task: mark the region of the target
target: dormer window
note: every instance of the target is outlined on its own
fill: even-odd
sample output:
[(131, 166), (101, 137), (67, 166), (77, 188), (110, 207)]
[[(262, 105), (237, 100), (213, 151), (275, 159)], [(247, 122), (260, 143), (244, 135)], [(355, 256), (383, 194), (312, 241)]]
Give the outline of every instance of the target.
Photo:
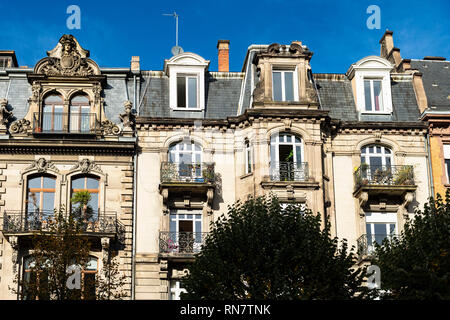
[(195, 75), (191, 75), (177, 74), (177, 108), (198, 108), (198, 77)]
[(273, 101), (297, 101), (296, 79), (296, 74), (295, 70), (273, 70), (272, 77)]
[(369, 56), (362, 59), (350, 67), (346, 74), (351, 81), (356, 104), (356, 106), (360, 114), (373, 114), (390, 115), (392, 111), (391, 84), (391, 78), (390, 73), (394, 66), (388, 61), (380, 57), (374, 56)]
[(364, 79), (364, 89), (365, 107), (365, 111), (381, 112), (385, 110), (383, 109), (382, 88), (382, 79)]
[(209, 61), (193, 53), (187, 52), (173, 56), (170, 60), (165, 60), (164, 70), (169, 79), (169, 96), (170, 108), (175, 111), (203, 111), (205, 108), (205, 73), (208, 71)]

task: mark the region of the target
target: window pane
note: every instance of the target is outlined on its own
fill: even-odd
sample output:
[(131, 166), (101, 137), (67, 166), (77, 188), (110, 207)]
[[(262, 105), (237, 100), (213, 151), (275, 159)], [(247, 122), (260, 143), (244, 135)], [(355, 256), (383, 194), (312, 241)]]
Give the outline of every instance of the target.
[(50, 177), (43, 177), (43, 188), (46, 189), (54, 189), (55, 187), (55, 179)]
[(84, 177), (82, 178), (77, 178), (73, 180), (72, 181), (72, 189), (83, 189), (85, 188), (84, 183), (85, 180)]
[(28, 182), (28, 187), (31, 188), (41, 188), (41, 181), (42, 177), (34, 177), (36, 178), (29, 179)]
[(296, 146), (296, 160), (295, 158), (296, 163), (300, 163), (302, 162), (301, 159), (301, 148), (300, 146)]
[(364, 86), (365, 104), (365, 110), (367, 111), (371, 111), (372, 109), (371, 99), (370, 82), (369, 80), (365, 80), (364, 82)]
[(89, 104), (89, 100), (86, 96), (82, 95), (78, 95), (74, 97), (73, 97), (71, 101), (72, 102), (78, 103), (82, 103), (87, 105)]
[(96, 214), (98, 213), (98, 193), (90, 193), (91, 197), (91, 199), (88, 203), (88, 204), (92, 209), (94, 213), (94, 218), (96, 218)]
[(292, 101), (294, 100), (294, 96), (293, 77), (293, 72), (286, 72), (284, 73), (285, 77), (285, 101)]
[(381, 85), (381, 81), (377, 80), (378, 81), (373, 81), (374, 99), (375, 106), (374, 106), (376, 111), (380, 111), (383, 110), (382, 105)]
[(56, 95), (50, 95), (45, 98), (45, 103), (62, 103), (62, 100), (60, 96)]
[(63, 107), (61, 106), (56, 106), (54, 107), (53, 122), (53, 130), (58, 131), (62, 131), (63, 127), (63, 116), (62, 111), (63, 113)]
[(98, 189), (99, 185), (99, 183), (98, 179), (92, 178), (87, 178), (87, 189)]
[(90, 258), (89, 262), (87, 264), (85, 269), (88, 270), (97, 270), (97, 259), (95, 258)]
[(44, 192), (43, 197), (42, 211), (53, 211), (54, 209), (54, 193), (52, 192)]
[(173, 217), (170, 220), (169, 231), (172, 232), (176, 232), (176, 221), (174, 220), (175, 216), (175, 215), (170, 216)]
[(40, 193), (38, 192), (29, 192), (28, 195), (28, 212), (31, 212), (39, 210), (40, 204)]
[(177, 77), (177, 107), (182, 108), (186, 107), (186, 78), (184, 77)]
[(445, 159), (445, 164), (447, 173), (447, 177), (449, 181), (450, 175), (450, 159)]
[(281, 76), (281, 72), (273, 72), (273, 97), (274, 101), (282, 101), (282, 95)]
[(188, 80), (188, 86), (189, 94), (188, 92), (189, 102), (188, 107), (191, 108), (197, 108), (197, 78), (193, 77), (189, 77)]

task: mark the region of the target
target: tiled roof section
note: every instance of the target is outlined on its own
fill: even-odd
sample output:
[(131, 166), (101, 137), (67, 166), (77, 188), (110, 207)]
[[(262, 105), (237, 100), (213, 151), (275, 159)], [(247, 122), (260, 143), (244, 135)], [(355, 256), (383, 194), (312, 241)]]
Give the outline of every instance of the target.
[(419, 121), (420, 113), (417, 103), (412, 81), (391, 81), (391, 90), (393, 109), (392, 121), (406, 122), (411, 121)]
[(423, 83), (427, 98), (428, 106), (433, 110), (450, 110), (450, 61), (413, 60), (412, 60), (411, 61), (411, 68), (419, 70), (422, 74)]
[(238, 105), (243, 78), (243, 74), (239, 73), (229, 77), (224, 74), (214, 73), (208, 73), (205, 79), (205, 109), (203, 112), (195, 111), (175, 111), (170, 109), (169, 100), (169, 79), (167, 76), (153, 72), (144, 72), (143, 80), (141, 83), (141, 94), (139, 111), (139, 115), (145, 117), (164, 117), (189, 118), (223, 119), (229, 116), (235, 116), (237, 113)]
[(107, 83), (104, 88), (103, 92), (104, 102), (104, 107), (107, 118), (112, 121), (116, 123), (121, 123), (119, 115), (124, 112), (124, 102), (128, 100), (133, 100), (133, 89), (132, 87), (133, 81), (126, 78), (125, 74), (122, 78), (114, 77), (107, 77)]
[(324, 74), (315, 74), (314, 76), (316, 83), (322, 108), (329, 111), (330, 117), (346, 121), (354, 121), (358, 120), (358, 113), (357, 113), (352, 90), (351, 83), (344, 75)]
[(358, 113), (355, 104), (351, 83), (345, 75), (341, 74), (315, 74), (314, 76), (318, 90), (322, 109), (330, 111), (330, 117), (345, 121), (374, 121), (381, 122), (385, 121), (404, 122), (419, 121), (419, 111), (412, 82), (410, 81), (391, 81), (391, 90), (393, 109), (392, 115), (366, 115)]

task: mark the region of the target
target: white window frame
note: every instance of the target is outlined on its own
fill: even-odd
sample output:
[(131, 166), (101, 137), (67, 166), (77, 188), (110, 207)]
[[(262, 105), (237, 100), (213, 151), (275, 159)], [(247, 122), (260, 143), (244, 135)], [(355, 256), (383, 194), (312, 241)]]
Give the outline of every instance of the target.
[[(365, 82), (369, 80), (370, 86), (370, 92), (371, 98), (370, 96), (371, 109), (367, 111), (366, 99), (365, 94), (365, 88), (364, 91), (364, 112), (367, 113), (385, 113), (384, 109), (383, 88), (383, 79), (381, 78), (364, 78), (363, 83), (364, 89), (365, 87)], [(374, 85), (374, 81), (379, 81), (381, 86), (380, 105), (380, 110), (375, 110), (375, 104)]]
[[(280, 132), (275, 134), (271, 136), (270, 146), (275, 146), (275, 153), (274, 157), (273, 157), (276, 162), (282, 162), (285, 160), (280, 160), (279, 157), (279, 145), (292, 145), (293, 149), (293, 159), (296, 159), (297, 156), (296, 151), (296, 146), (300, 146), (300, 151), (301, 153), (300, 158), (300, 162), (303, 163), (305, 155), (304, 154), (304, 145), (303, 140), (301, 137), (294, 134), (289, 133), (285, 132)], [(284, 141), (280, 141), (280, 135), (286, 136), (289, 135), (291, 136), (291, 142)], [(300, 141), (300, 143), (294, 141), (297, 137)], [(272, 156), (271, 154), (271, 158), (272, 160)]]
[[(200, 226), (201, 230), (203, 228), (202, 224), (203, 222), (202, 215), (201, 211), (189, 210), (173, 210), (172, 212), (171, 210), (169, 217), (170, 221), (174, 221), (176, 226), (176, 230), (175, 231), (171, 230), (168, 231), (173, 232), (179, 232), (179, 222), (182, 221), (192, 221), (193, 226), (192, 231), (194, 234), (198, 232), (203, 232), (202, 230), (198, 231), (196, 229), (196, 223), (194, 222), (201, 222)], [(187, 218), (188, 215), (192, 215), (192, 218)]]
[[(177, 89), (176, 96), (176, 103), (174, 108), (172, 109), (177, 110), (183, 110), (185, 111), (196, 110), (200, 109), (199, 104), (200, 106), (199, 91), (199, 75), (197, 74), (191, 74), (177, 73), (176, 78), (176, 91)], [(178, 78), (179, 78), (181, 77), (185, 78), (185, 91), (186, 103), (186, 107), (178, 107)], [(193, 78), (197, 79), (196, 80), (196, 107), (189, 107), (189, 82), (188, 80)]]
[[(386, 159), (390, 157), (390, 165), (392, 166), (394, 165), (393, 158), (393, 154), (391, 149), (382, 145), (373, 144), (369, 144), (362, 147), (361, 150), (361, 158), (365, 157), (365, 164), (370, 165), (370, 157), (381, 157), (382, 159), (382, 165), (387, 167), (387, 163)], [(380, 147), (381, 149), (381, 153), (369, 152), (368, 151), (369, 146), (370, 147), (375, 147), (373, 148)], [(366, 152), (362, 153), (362, 149), (365, 148)], [(386, 149), (390, 151), (390, 153), (386, 153)]]
[(385, 224), (386, 228), (386, 233), (388, 236), (390, 235), (389, 230), (389, 225), (394, 223), (395, 227), (393, 235), (398, 235), (398, 221), (396, 212), (388, 212), (374, 211), (372, 212), (367, 212), (365, 215), (365, 223), (364, 227), (365, 227), (364, 233), (366, 233), (367, 241), (368, 252), (372, 252), (374, 249), (374, 243), (369, 243), (369, 237), (368, 239), (369, 234), (367, 234), (367, 225), (370, 224), (371, 231), (371, 235), (375, 236), (375, 224)]
[[(276, 67), (272, 69), (272, 100), (275, 102), (287, 102), (294, 101), (294, 102), (298, 101), (298, 78), (297, 67), (294, 69), (280, 68)], [(285, 78), (284, 74), (287, 72), (293, 73), (293, 96), (294, 100), (286, 100), (285, 93), (286, 88), (285, 85)], [(274, 82), (273, 78), (275, 72), (280, 72), (281, 74), (281, 84), (282, 96), (282, 100), (275, 100), (274, 95)]]

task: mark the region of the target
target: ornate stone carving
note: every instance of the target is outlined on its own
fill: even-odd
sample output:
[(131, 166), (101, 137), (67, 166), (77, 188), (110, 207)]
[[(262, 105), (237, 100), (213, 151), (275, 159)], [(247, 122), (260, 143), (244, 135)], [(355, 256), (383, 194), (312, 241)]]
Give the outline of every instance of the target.
[(35, 73), (39, 74), (43, 74), (51, 76), (59, 75), (66, 76), (86, 76), (100, 74), (98, 66), (90, 59), (88, 59), (89, 55), (89, 51), (83, 49), (72, 35), (63, 35), (60, 39), (58, 45), (52, 50), (47, 52), (48, 57), (40, 61), (36, 66)]
[(270, 47), (267, 48), (267, 52), (272, 54), (279, 53), (280, 53), (281, 48), (280, 44), (276, 43), (274, 43), (268, 46)]
[(109, 120), (105, 120), (101, 122), (100, 128), (104, 136), (105, 135), (119, 135), (121, 130), (120, 129), (115, 123)]
[(10, 133), (15, 134), (27, 133), (30, 129), (31, 131), (31, 124), (29, 120), (25, 119), (21, 119), (21, 120), (14, 121), (11, 125), (9, 129)]
[(109, 260), (109, 254), (110, 242), (110, 238), (106, 237), (102, 237), (101, 240), (102, 251), (103, 261), (106, 262)]
[(290, 53), (297, 54), (302, 53), (303, 51), (303, 50), (302, 46), (298, 43), (293, 42), (293, 44), (292, 42), (289, 48)]
[(132, 112), (132, 102), (130, 101), (125, 101), (124, 105), (125, 111), (125, 112), (119, 115), (119, 117), (123, 123), (123, 131), (126, 132), (132, 132), (134, 128), (135, 122), (135, 117), (133, 113)]
[(48, 161), (44, 158), (38, 158), (40, 159), (34, 161), (30, 166), (25, 169), (25, 173), (27, 171), (35, 170), (39, 172), (40, 173), (45, 172), (49, 170), (56, 172), (59, 172), (59, 169), (52, 163)]
[(86, 158), (82, 160), (73, 167), (72, 167), (70, 171), (80, 171), (83, 173), (95, 172), (103, 174), (103, 172), (100, 167), (99, 165), (98, 165), (94, 162)]
[(9, 121), (13, 116), (13, 113), (7, 109), (7, 103), (8, 103), (7, 99), (0, 99), (0, 134), (2, 134), (6, 133), (6, 126)]
[(358, 198), (360, 210), (360, 216), (363, 217), (365, 216), (365, 213), (363, 209), (364, 206), (367, 202), (369, 198), (368, 192), (361, 192)]

